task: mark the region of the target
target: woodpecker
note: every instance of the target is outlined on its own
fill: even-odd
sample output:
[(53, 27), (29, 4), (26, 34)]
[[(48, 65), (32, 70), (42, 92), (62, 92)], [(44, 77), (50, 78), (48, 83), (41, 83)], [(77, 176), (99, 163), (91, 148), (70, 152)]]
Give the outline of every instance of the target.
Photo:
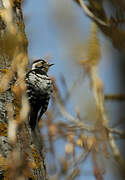
[(48, 71), (51, 66), (55, 64), (50, 64), (46, 61), (42, 59), (40, 59), (35, 61), (32, 64), (31, 70), (26, 74), (26, 82), (27, 88), (26, 93), (30, 106), (29, 120), (29, 124), (32, 130), (34, 130), (36, 126), (36, 123), (39, 122), (40, 119), (42, 115), (46, 112), (53, 89), (53, 87), (52, 82), (50, 78), (47, 74)]

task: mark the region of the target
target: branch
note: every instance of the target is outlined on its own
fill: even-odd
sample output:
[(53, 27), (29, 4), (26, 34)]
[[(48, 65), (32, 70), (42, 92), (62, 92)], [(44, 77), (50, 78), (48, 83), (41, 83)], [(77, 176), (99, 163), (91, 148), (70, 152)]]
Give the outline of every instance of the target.
[[(106, 143), (108, 139), (107, 138), (107, 130), (109, 126), (109, 121), (105, 108), (104, 104), (103, 91), (103, 83), (100, 77), (99, 76), (98, 69), (99, 57), (100, 59), (99, 54), (100, 48), (97, 37), (97, 28), (96, 24), (93, 23), (92, 26), (92, 34), (90, 38), (89, 47), (89, 51), (88, 60), (89, 61), (84, 64), (83, 62), (84, 69), (85, 67), (86, 72), (88, 72), (88, 76), (90, 80), (90, 86), (92, 90), (96, 105), (96, 121), (95, 125), (100, 131), (101, 135), (103, 138), (104, 147), (107, 149)], [(111, 128), (109, 132), (108, 130), (108, 135), (110, 146), (112, 150), (113, 155), (117, 162), (119, 162), (121, 172), (122, 172), (123, 177), (125, 176), (125, 172), (124, 174), (125, 168), (125, 163), (124, 159), (121, 154), (117, 145), (116, 144), (111, 132)], [(95, 48), (94, 44), (99, 45)], [(93, 55), (93, 50), (95, 54)], [(92, 44), (93, 42), (93, 46)], [(124, 172), (123, 170), (124, 168)]]
[(109, 27), (107, 26), (110, 26), (103, 21), (97, 17), (88, 9), (83, 0), (78, 0), (80, 5), (87, 16), (91, 18), (92, 20), (103, 26)]

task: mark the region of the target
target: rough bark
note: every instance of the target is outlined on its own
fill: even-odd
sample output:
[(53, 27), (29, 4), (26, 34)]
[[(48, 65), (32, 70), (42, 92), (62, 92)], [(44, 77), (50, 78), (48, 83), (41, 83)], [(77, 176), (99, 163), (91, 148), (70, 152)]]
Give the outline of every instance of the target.
[[(0, 80), (1, 78), (0, 87), (0, 140), (0, 179), (31, 179), (43, 180), (47, 179), (46, 166), (45, 160), (44, 149), (42, 145), (39, 148), (36, 144), (39, 139), (32, 137), (32, 133), (28, 125), (27, 120), (28, 118), (23, 121), (19, 121), (22, 117), (23, 111), (21, 112), (23, 108), (21, 104), (25, 96), (25, 87), (23, 91), (23, 86), (15, 87), (15, 75), (18, 74), (19, 78), (21, 77), (21, 69), (22, 73), (28, 63), (27, 49), (28, 43), (25, 33), (24, 29), (24, 25), (21, 7), (21, 0), (0, 0)], [(16, 138), (12, 138), (13, 128), (15, 128)], [(16, 95), (18, 102), (15, 103)], [(40, 136), (40, 132), (38, 130), (38, 136)], [(21, 96), (19, 99), (18, 95)], [(14, 123), (16, 124), (14, 127)]]

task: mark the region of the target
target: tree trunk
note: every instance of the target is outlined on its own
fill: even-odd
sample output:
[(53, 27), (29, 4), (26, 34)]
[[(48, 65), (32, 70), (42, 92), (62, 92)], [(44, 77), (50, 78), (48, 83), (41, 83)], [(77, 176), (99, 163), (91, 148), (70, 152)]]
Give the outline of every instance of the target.
[[(42, 145), (38, 145), (39, 143), (39, 137), (37, 140), (37, 137), (33, 138), (31, 130), (28, 124), (28, 112), (29, 108), (27, 99), (25, 93), (25, 71), (27, 67), (28, 61), (27, 50), (28, 42), (25, 33), (24, 29), (24, 25), (21, 7), (21, 0), (0, 0), (0, 80), (0, 118), (0, 179), (26, 179), (33, 180), (31, 179), (43, 180), (47, 180), (46, 165), (45, 160), (44, 149)], [(40, 130), (37, 133), (40, 138)]]

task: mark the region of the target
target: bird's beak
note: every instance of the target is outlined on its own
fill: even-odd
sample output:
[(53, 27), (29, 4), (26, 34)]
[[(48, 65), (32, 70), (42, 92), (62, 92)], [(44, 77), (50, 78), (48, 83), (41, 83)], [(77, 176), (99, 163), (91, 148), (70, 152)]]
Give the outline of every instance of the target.
[(54, 65), (55, 64), (50, 64), (48, 65), (49, 67)]

